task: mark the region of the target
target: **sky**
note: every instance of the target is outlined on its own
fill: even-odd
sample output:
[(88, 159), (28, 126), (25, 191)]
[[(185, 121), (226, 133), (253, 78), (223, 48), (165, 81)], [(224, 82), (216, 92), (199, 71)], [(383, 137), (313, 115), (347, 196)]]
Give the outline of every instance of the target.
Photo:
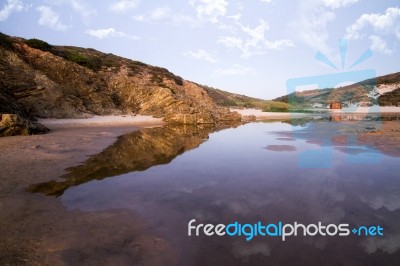
[[(379, 76), (400, 71), (400, 0), (305, 0), (301, 1), (287, 0), (203, 0), (175, 1), (113, 0), (109, 1), (69, 0), (0, 0), (0, 31), (6, 34), (26, 38), (38, 38), (54, 45), (67, 45), (91, 48), (166, 68), (187, 80), (232, 92), (265, 99), (271, 99), (287, 93), (287, 80), (297, 78), (371, 69)], [(344, 39), (347, 44), (347, 52), (342, 63), (339, 45)], [(371, 56), (356, 66), (350, 67), (368, 49)], [(315, 59), (318, 52), (320, 60)]]

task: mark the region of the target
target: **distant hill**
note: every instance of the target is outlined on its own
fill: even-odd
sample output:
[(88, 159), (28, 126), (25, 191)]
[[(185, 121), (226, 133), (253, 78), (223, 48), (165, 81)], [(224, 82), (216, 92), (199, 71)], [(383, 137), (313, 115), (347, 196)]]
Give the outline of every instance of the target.
[(262, 109), (265, 105), (265, 100), (260, 99), (238, 94), (232, 93), (206, 86), (202, 85), (198, 85), (200, 86), (207, 91), (208, 95), (212, 98), (215, 103), (220, 106), (232, 107), (255, 108)]
[[(164, 118), (165, 122), (174, 123), (194, 124), (203, 123), (215, 123), (225, 121), (240, 121), (240, 114), (229, 112), (227, 99), (236, 99), (236, 95), (207, 87), (185, 80), (163, 68), (149, 65), (144, 63), (97, 51), (93, 49), (68, 46), (55, 46), (38, 39), (27, 40), (22, 38), (12, 37), (0, 33), (0, 135), (8, 135), (25, 133), (29, 134), (37, 132), (31, 127), (26, 128), (26, 122), (35, 123), (34, 118), (78, 118), (96, 115), (125, 114), (137, 114), (150, 115)], [(7, 123), (1, 119), (4, 114), (15, 114), (19, 118), (8, 119)], [(236, 106), (245, 105), (245, 100), (241, 101), (240, 97), (231, 103)]]
[(350, 85), (338, 88), (328, 88), (317, 90), (308, 90), (294, 93), (276, 98), (274, 101), (286, 102), (292, 105), (314, 106), (319, 105), (325, 106), (332, 102), (341, 102), (346, 105), (355, 104), (389, 106), (396, 106), (400, 104), (400, 72), (374, 78), (372, 79), (366, 80)]

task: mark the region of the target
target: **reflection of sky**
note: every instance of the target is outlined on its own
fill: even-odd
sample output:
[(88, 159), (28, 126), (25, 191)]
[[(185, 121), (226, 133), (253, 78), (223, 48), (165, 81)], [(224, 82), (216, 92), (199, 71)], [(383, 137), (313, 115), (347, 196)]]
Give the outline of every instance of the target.
[[(399, 169), (399, 159), (379, 154), (376, 150), (361, 146), (352, 145), (348, 147), (342, 143), (339, 148), (326, 145), (321, 146), (313, 143), (326, 143), (320, 135), (302, 133), (305, 129), (299, 127), (294, 130), (290, 125), (279, 123), (251, 123), (235, 129), (227, 129), (210, 135), (209, 139), (198, 148), (182, 154), (166, 165), (155, 166), (143, 172), (134, 172), (98, 181), (93, 181), (67, 190), (61, 197), (62, 202), (71, 210), (95, 211), (124, 208), (131, 209), (145, 217), (153, 228), (161, 230), (179, 240), (184, 249), (190, 246), (189, 240), (185, 234), (188, 220), (195, 218), (200, 222), (225, 223), (236, 221), (249, 222), (276, 222), (280, 220), (287, 222), (317, 223), (319, 221), (326, 223), (348, 223), (352, 225), (383, 225), (387, 234), (384, 239), (360, 238), (352, 238), (343, 244), (339, 238), (305, 238), (291, 239), (292, 243), (307, 243), (303, 251), (312, 252), (316, 250), (328, 252), (336, 252), (338, 257), (343, 249), (351, 249), (365, 256), (375, 256), (378, 249), (399, 257), (399, 245), (393, 244), (400, 234), (398, 223), (400, 216), (400, 182), (396, 173)], [(247, 245), (239, 250), (240, 242), (231, 243), (232, 252), (245, 261), (254, 253), (272, 256), (279, 253), (279, 244), (271, 240), (264, 240)], [(289, 142), (298, 151), (283, 151), (277, 152), (264, 149), (269, 145), (288, 145), (288, 140), (276, 138), (278, 133), (297, 140)], [(360, 162), (368, 159), (378, 153), (381, 158), (365, 164)], [(316, 162), (327, 167), (303, 167), (302, 162), (312, 165)], [(298, 252), (293, 249), (287, 249), (288, 254)], [(308, 153), (313, 155), (309, 157), (303, 157)], [(358, 160), (351, 161), (352, 156)]]

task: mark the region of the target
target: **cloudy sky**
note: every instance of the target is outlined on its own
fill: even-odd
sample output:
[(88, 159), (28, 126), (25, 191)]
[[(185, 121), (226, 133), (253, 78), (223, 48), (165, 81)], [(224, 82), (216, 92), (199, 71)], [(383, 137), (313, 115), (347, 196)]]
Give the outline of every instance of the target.
[[(329, 74), (367, 69), (375, 69), (377, 76), (400, 71), (399, 59), (400, 41), (400, 2), (396, 0), (305, 0), (301, 1), (285, 0), (244, 0), (232, 1), (224, 0), (154, 1), (134, 0), (95, 1), (83, 0), (0, 0), (0, 31), (9, 35), (31, 38), (38, 38), (56, 45), (69, 45), (92, 48), (166, 68), (188, 80), (233, 92), (268, 99), (276, 97), (286, 93), (286, 80), (293, 78)], [(343, 67), (339, 51), (339, 40), (345, 38), (348, 44), (346, 59)], [(368, 48), (373, 52), (371, 57), (350, 69), (350, 67)], [(315, 59), (317, 52), (323, 54), (336, 68), (323, 63)]]

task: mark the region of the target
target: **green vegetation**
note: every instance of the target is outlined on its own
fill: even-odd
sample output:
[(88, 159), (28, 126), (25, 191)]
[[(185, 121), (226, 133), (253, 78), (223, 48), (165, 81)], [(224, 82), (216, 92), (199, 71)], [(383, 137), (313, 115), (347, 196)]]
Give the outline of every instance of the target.
[(52, 47), (51, 45), (44, 41), (37, 39), (33, 38), (35, 39), (30, 39), (25, 41), (26, 44), (32, 48), (38, 49), (44, 51), (51, 51)]
[(166, 84), (164, 82), (162, 77), (161, 77), (157, 74), (153, 74), (152, 79), (151, 77), (151, 82), (156, 84), (158, 86), (163, 88), (167, 88), (170, 89), (170, 87)]
[(65, 58), (66, 59), (72, 62), (76, 63), (80, 65), (91, 69), (95, 71), (97, 71), (101, 69), (101, 60), (100, 60), (96, 57), (90, 57), (75, 51), (69, 51)]
[(174, 80), (175, 84), (178, 85), (183, 85), (183, 79), (180, 77), (175, 75), (166, 69), (165, 68), (157, 67), (151, 67), (152, 73), (153, 73), (153, 77), (156, 76), (160, 75), (166, 77), (167, 79)]
[(250, 97), (233, 93), (231, 93), (214, 88), (202, 85), (196, 84), (201, 87), (202, 87), (213, 100), (216, 104), (220, 106), (231, 107), (255, 108), (262, 109), (264, 106), (264, 100)]
[(4, 47), (8, 49), (13, 49), (12, 40), (11, 42), (10, 37), (0, 32), (0, 46)]
[(399, 106), (400, 104), (400, 87), (390, 92), (384, 94), (379, 97), (378, 101), (380, 106)]
[(264, 112), (289, 112), (289, 104), (284, 102), (269, 101), (265, 101), (264, 104), (264, 106), (262, 110)]

